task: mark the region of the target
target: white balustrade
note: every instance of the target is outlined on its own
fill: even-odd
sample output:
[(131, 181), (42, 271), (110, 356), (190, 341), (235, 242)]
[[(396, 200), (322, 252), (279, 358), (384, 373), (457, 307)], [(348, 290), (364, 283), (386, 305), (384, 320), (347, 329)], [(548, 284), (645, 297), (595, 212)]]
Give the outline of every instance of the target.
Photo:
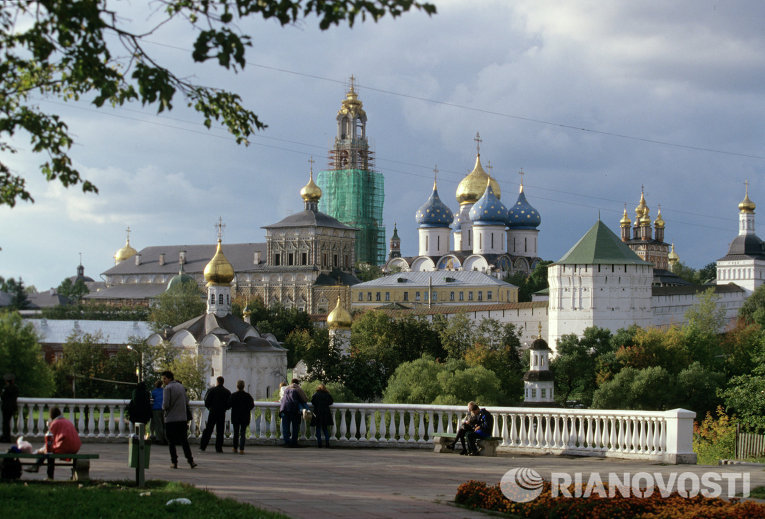
[[(496, 419), (492, 435), (503, 438), (498, 452), (537, 454), (559, 454), (647, 459), (673, 463), (696, 463), (692, 449), (692, 429), (694, 413), (682, 409), (660, 412), (581, 409), (488, 407)], [(455, 432), (466, 409), (462, 406), (338, 403), (332, 406), (334, 422), (330, 434), (335, 442), (346, 445), (415, 448), (432, 446), (434, 434)], [(125, 412), (128, 400), (18, 398), (20, 411), (12, 427), (12, 433), (34, 439), (44, 436), (48, 409), (56, 405), (76, 425), (84, 441), (126, 441), (131, 430)], [(282, 441), (278, 402), (255, 402), (247, 437), (250, 443), (274, 444)], [(207, 412), (202, 401), (191, 401), (192, 418), (188, 434), (192, 441), (201, 436)], [(307, 441), (315, 437), (313, 428), (304, 423), (301, 438)]]

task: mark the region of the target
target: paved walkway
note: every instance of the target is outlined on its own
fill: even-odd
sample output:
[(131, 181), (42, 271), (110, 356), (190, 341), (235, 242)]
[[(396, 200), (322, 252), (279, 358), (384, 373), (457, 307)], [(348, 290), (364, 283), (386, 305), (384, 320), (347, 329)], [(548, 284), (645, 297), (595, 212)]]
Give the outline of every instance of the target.
[[(615, 459), (543, 456), (534, 457), (502, 456), (491, 458), (437, 454), (421, 449), (358, 449), (344, 448), (320, 449), (309, 447), (294, 449), (266, 446), (249, 446), (244, 456), (229, 451), (217, 455), (211, 447), (203, 453), (191, 445), (198, 468), (191, 470), (184, 461), (178, 470), (170, 469), (167, 447), (154, 446), (147, 478), (182, 481), (211, 491), (222, 497), (229, 497), (263, 508), (281, 512), (293, 518), (413, 518), (418, 517), (457, 518), (487, 518), (484, 514), (462, 509), (450, 504), (460, 483), (472, 479), (496, 483), (508, 469), (521, 466), (532, 468), (548, 479), (551, 472), (595, 472), (659, 472), (664, 473), (689, 471), (699, 474), (709, 471), (749, 472), (752, 488), (765, 485), (765, 472), (762, 467), (744, 466), (708, 467), (691, 465), (671, 466)], [(134, 479), (135, 471), (127, 467), (127, 443), (83, 444), (82, 452), (98, 452), (102, 456), (91, 464), (91, 477), (95, 479)], [(24, 473), (24, 479), (44, 479), (44, 470), (37, 474)], [(63, 469), (56, 472), (56, 479), (67, 479), (70, 471)], [(7, 450), (8, 444), (0, 444), (0, 448)]]

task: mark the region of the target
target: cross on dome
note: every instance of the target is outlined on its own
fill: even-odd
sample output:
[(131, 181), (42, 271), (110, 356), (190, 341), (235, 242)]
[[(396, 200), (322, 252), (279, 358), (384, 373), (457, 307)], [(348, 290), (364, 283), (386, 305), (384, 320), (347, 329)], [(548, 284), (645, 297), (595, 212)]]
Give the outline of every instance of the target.
[(482, 141), (481, 137), (479, 132), (477, 132), (475, 137), (474, 139), (475, 143), (476, 141), (477, 155), (480, 155), (480, 145)]
[(522, 168), (521, 168), (518, 173), (519, 174), (521, 178), (520, 183), (520, 187), (519, 191), (522, 192), (523, 192), (523, 181), (525, 173)]
[(309, 161), (308, 161), (310, 164), (310, 170), (312, 176), (312, 171), (313, 165), (315, 162), (311, 154)]
[(219, 242), (222, 241), (223, 229), (225, 228), (225, 224), (222, 223), (222, 217), (219, 216), (219, 219), (215, 226), (217, 230), (217, 237)]
[(131, 230), (129, 226), (126, 228), (127, 238), (128, 243), (129, 241)]

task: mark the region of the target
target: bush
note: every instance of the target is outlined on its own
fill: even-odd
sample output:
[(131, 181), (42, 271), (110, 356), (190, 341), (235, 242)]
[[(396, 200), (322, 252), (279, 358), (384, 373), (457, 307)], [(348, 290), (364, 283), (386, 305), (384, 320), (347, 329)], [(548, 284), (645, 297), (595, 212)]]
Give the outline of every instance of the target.
[(693, 436), (693, 450), (697, 455), (699, 464), (717, 464), (719, 459), (727, 459), (735, 457), (736, 427), (736, 419), (727, 415), (722, 406), (718, 406), (716, 413), (718, 418), (714, 419), (710, 411), (701, 423), (695, 422)]

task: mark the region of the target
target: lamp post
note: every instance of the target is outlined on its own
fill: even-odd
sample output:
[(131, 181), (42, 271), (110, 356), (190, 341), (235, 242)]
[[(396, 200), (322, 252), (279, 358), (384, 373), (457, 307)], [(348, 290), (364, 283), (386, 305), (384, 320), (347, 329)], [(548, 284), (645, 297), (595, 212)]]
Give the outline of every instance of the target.
[(136, 370), (136, 374), (139, 383), (142, 379), (143, 371), (143, 366), (144, 354), (142, 348), (140, 351), (131, 345), (127, 345), (127, 349), (135, 352), (140, 355), (139, 364)]

